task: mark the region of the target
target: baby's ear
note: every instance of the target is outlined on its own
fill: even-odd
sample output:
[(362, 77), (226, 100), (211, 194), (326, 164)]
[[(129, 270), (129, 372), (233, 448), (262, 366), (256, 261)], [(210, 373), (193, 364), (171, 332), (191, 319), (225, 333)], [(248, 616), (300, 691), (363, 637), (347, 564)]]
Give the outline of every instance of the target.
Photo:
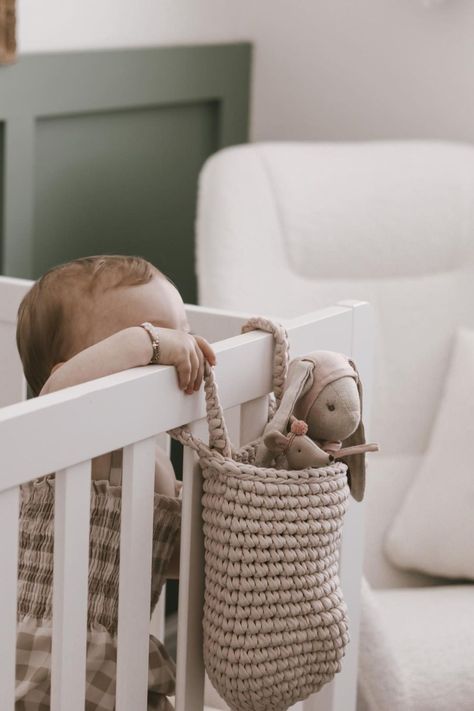
[(269, 450), (273, 452), (283, 452), (288, 444), (288, 438), (280, 432), (276, 430), (272, 430), (264, 436), (264, 443)]

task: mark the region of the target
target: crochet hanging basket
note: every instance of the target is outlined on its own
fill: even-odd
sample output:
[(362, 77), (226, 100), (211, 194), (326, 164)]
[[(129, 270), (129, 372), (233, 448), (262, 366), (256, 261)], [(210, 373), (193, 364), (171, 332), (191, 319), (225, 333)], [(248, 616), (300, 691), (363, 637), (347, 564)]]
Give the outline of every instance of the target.
[[(183, 428), (170, 433), (197, 452), (203, 472), (203, 525), (205, 552), (205, 594), (203, 622), (205, 667), (212, 683), (233, 711), (284, 711), (296, 702), (316, 692), (338, 673), (348, 640), (348, 621), (338, 575), (338, 563), (342, 524), (349, 494), (346, 465), (340, 461), (329, 466), (292, 471), (254, 466), (257, 441), (237, 451), (231, 449), (212, 371), (206, 367), (205, 386), (209, 435), (209, 446)], [(262, 319), (251, 319), (243, 330), (263, 329), (272, 332), (275, 338), (274, 391), (277, 407), (281, 398), (288, 362), (288, 342), (284, 328)]]

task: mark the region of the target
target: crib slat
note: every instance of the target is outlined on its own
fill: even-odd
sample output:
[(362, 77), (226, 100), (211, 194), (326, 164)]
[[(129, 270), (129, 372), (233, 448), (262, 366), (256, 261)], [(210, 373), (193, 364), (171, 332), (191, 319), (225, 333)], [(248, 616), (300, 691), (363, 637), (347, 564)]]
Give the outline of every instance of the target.
[(89, 534), (91, 465), (90, 460), (70, 467), (57, 473), (55, 480), (55, 497), (53, 609), (52, 662), (51, 691), (51, 711), (83, 711), (85, 703), (85, 665), (86, 657)]
[(148, 658), (149, 642), (153, 510), (154, 480), (155, 437), (151, 437), (123, 448), (123, 463), (121, 529), (119, 589), (116, 711), (147, 711)]
[(252, 441), (262, 434), (268, 418), (268, 396), (264, 396), (242, 404), (241, 409), (240, 434), (240, 444), (243, 445)]
[(15, 655), (11, 653), (16, 647), (16, 617), (17, 593), (18, 541), (19, 496), (19, 487), (15, 487), (0, 493), (0, 566), (1, 574), (0, 597), (0, 683), (2, 706), (6, 711), (13, 711), (15, 700)]
[[(181, 535), (178, 629), (176, 699), (176, 711), (202, 711), (204, 690), (204, 668), (202, 650), (203, 641), (202, 632), (202, 617), (204, 593), (204, 557), (201, 514), (202, 480), (201, 471), (194, 454), (189, 448), (185, 448), (183, 458), (183, 493)], [(191, 425), (192, 432), (202, 439), (207, 440), (207, 423), (202, 420)]]
[(224, 416), (226, 424), (228, 435), (232, 443), (240, 443), (241, 415), (241, 407), (242, 406), (238, 405), (231, 408), (224, 409)]
[[(160, 641), (164, 642), (165, 638), (165, 622), (166, 600), (166, 583), (162, 589), (160, 596), (152, 617), (150, 625), (150, 633), (157, 637)], [(156, 437), (156, 443), (169, 457), (171, 448), (171, 440), (169, 435), (165, 433), (162, 433)]]

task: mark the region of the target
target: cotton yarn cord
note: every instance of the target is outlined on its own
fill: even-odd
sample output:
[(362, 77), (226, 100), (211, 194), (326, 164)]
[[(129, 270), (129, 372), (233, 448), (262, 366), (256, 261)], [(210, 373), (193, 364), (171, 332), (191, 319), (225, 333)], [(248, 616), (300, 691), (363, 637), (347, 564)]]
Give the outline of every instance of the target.
[(187, 427), (180, 427), (169, 431), (170, 436), (178, 440), (184, 445), (189, 446), (197, 452), (202, 460), (210, 456), (231, 457), (232, 453), (231, 443), (229, 439), (222, 408), (219, 401), (217, 385), (211, 368), (207, 362), (204, 363), (204, 385), (207, 419), (209, 431), (209, 446), (198, 438), (194, 437)]
[(262, 330), (273, 334), (275, 345), (274, 349), (273, 370), (273, 390), (276, 401), (276, 407), (280, 403), (288, 370), (289, 350), (289, 343), (287, 331), (282, 325), (260, 317), (255, 317), (248, 320), (241, 330), (243, 334), (255, 330)]
[[(340, 670), (345, 648), (349, 640), (347, 615), (338, 577), (338, 566), (343, 517), (346, 511), (349, 493), (346, 464), (338, 461), (327, 467), (291, 471), (269, 467), (258, 467), (254, 464), (257, 442), (233, 452), (230, 446), (213, 372), (208, 366), (205, 370), (206, 405), (209, 428), (209, 446), (197, 438), (185, 428), (174, 429), (170, 434), (197, 451), (203, 474), (203, 525), (205, 556), (205, 592), (203, 618), (203, 650), (206, 669), (212, 683), (233, 711), (284, 711), (298, 701), (316, 692)], [(277, 402), (281, 398), (288, 361), (288, 342), (283, 328), (262, 319), (252, 319), (252, 328), (263, 326), (273, 333), (276, 341), (274, 374)]]
[[(289, 352), (289, 344), (288, 335), (285, 328), (281, 325), (260, 317), (253, 317), (243, 325), (241, 331), (245, 333), (255, 330), (262, 330), (273, 334), (275, 343), (273, 362), (273, 393), (269, 401), (269, 419), (272, 417), (281, 399), (288, 370)], [(231, 456), (231, 445), (228, 435), (223, 414), (218, 395), (218, 390), (209, 365), (205, 361), (204, 368), (205, 374), (204, 385), (206, 404), (206, 410), (209, 426), (209, 446), (227, 456)], [(176, 428), (168, 433), (182, 443), (199, 451), (202, 443), (194, 438), (187, 428)], [(255, 443), (250, 444), (251, 454), (254, 454)]]

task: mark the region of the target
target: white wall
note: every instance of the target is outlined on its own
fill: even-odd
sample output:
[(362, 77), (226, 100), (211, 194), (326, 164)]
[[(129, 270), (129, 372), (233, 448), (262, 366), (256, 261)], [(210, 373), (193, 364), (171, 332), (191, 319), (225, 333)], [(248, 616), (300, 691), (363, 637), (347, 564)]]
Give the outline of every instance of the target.
[(18, 0), (20, 52), (36, 52), (248, 39), (256, 43), (255, 55), (252, 120), (253, 139), (346, 139), (430, 137), (473, 141), (474, 135), (474, 0), (447, 0), (427, 10), (420, 0)]

